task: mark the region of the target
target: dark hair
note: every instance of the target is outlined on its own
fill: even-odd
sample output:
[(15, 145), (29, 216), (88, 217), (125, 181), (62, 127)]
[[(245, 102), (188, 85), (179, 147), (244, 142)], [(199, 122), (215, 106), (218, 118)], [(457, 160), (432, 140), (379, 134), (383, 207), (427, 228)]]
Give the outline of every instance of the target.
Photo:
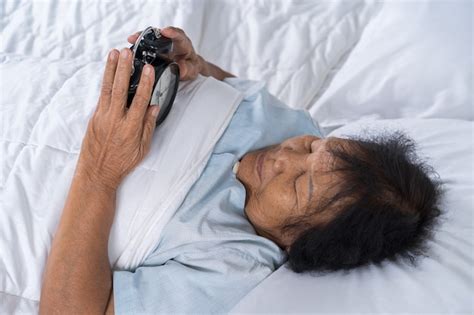
[[(326, 271), (345, 270), (371, 263), (378, 263), (385, 259), (395, 260), (400, 257), (407, 259), (414, 265), (416, 256), (425, 255), (427, 238), (431, 236), (431, 231), (437, 218), (441, 213), (438, 205), (441, 193), (441, 185), (438, 175), (416, 156), (414, 142), (401, 132), (363, 139), (354, 137), (342, 145), (330, 145), (328, 150), (334, 158), (334, 167), (332, 171), (340, 174), (337, 193), (305, 217), (300, 217), (295, 220), (290, 220), (282, 227), (285, 232), (302, 230), (289, 249), (289, 268), (298, 273), (308, 271)], [(335, 211), (335, 217), (328, 223), (316, 226), (310, 226), (310, 219), (313, 213), (322, 211)], [(340, 202), (336, 209), (330, 206)]]

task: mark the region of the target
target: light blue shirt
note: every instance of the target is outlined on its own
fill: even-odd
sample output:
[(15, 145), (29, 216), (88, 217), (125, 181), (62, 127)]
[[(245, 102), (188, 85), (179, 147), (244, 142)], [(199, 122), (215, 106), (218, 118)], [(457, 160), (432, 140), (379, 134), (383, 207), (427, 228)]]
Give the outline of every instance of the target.
[(128, 314), (135, 313), (226, 313), (254, 287), (285, 262), (287, 254), (271, 241), (258, 235), (244, 214), (245, 188), (236, 178), (232, 171), (233, 166), (247, 152), (278, 143), (288, 138), (304, 134), (322, 135), (317, 126), (306, 111), (294, 110), (289, 108), (269, 93), (262, 82), (252, 81), (236, 78), (228, 78), (223, 81), (244, 93), (244, 98), (235, 113), (228, 127), (216, 145), (206, 167), (201, 176), (192, 187), (181, 206), (165, 228), (161, 240), (154, 251), (142, 266), (133, 271), (114, 271), (113, 278), (115, 312)]

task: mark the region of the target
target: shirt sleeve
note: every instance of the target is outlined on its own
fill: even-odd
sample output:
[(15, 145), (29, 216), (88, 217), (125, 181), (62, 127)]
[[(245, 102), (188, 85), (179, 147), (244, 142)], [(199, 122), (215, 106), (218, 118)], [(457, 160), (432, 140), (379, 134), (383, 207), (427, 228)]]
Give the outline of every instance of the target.
[(253, 288), (273, 271), (270, 267), (237, 250), (223, 250), (212, 253), (186, 253), (166, 262), (164, 265), (140, 267), (133, 272), (129, 271), (115, 271), (113, 275), (114, 301), (116, 314), (164, 313), (168, 314), (175, 313), (187, 314), (192, 313), (224, 313), (229, 311)]

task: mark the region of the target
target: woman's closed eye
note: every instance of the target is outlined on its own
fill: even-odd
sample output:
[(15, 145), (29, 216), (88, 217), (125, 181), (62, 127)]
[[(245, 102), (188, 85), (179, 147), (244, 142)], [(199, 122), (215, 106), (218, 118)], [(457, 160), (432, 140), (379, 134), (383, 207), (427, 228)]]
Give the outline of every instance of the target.
[(300, 205), (300, 204), (303, 200), (301, 197), (301, 191), (302, 189), (298, 189), (298, 186), (301, 188), (301, 185), (298, 185), (296, 184), (298, 183), (305, 177), (303, 177), (306, 173), (307, 172), (302, 172), (304, 173), (299, 174), (295, 179), (293, 183), (294, 189), (294, 194), (295, 194), (298, 205)]
[[(297, 197), (297, 202), (299, 206), (310, 202), (313, 188), (313, 184), (312, 179), (308, 172), (304, 172), (296, 178), (294, 182), (294, 188), (296, 199)], [(307, 196), (304, 199), (303, 196)], [(306, 194), (303, 193), (306, 192)]]

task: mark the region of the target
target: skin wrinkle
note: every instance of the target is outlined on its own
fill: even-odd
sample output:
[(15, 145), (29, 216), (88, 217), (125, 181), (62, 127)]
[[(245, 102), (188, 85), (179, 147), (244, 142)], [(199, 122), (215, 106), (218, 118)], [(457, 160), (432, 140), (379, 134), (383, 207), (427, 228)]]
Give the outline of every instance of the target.
[[(248, 153), (242, 158), (237, 177), (243, 184), (247, 191), (245, 210), (247, 217), (254, 227), (257, 233), (274, 241), (282, 248), (287, 248), (297, 236), (291, 235), (283, 228), (288, 222), (297, 218), (305, 219), (312, 224), (327, 223), (334, 215), (334, 211), (319, 211), (322, 204), (338, 191), (340, 176), (333, 171), (334, 165), (334, 159), (328, 149), (329, 144), (344, 142), (349, 140), (337, 138), (322, 139), (311, 135), (305, 135), (288, 139), (281, 143)], [(256, 165), (260, 154), (265, 154), (262, 167), (262, 183), (256, 170)]]
[(310, 203), (313, 197), (313, 177), (310, 175), (308, 176), (309, 180), (308, 178), (309, 186), (309, 195), (307, 203), (308, 204)]

